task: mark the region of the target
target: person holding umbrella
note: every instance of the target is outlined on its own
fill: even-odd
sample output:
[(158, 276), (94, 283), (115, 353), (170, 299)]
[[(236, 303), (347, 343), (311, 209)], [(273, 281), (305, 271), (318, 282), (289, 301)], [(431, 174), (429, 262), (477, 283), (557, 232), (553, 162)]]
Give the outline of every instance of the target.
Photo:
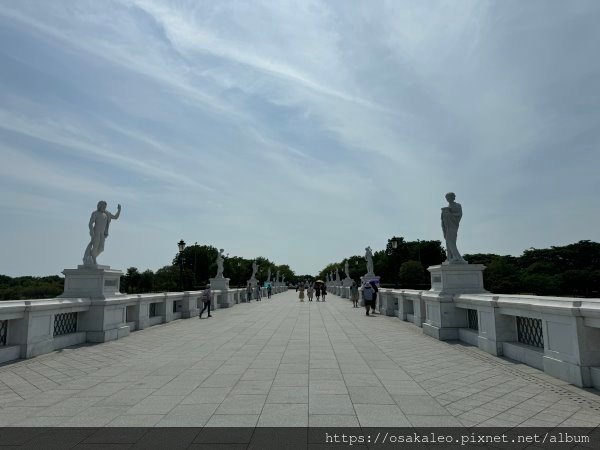
[(321, 280), (317, 280), (315, 287), (315, 291), (316, 301), (319, 302), (320, 300), (321, 290), (321, 286), (323, 282)]

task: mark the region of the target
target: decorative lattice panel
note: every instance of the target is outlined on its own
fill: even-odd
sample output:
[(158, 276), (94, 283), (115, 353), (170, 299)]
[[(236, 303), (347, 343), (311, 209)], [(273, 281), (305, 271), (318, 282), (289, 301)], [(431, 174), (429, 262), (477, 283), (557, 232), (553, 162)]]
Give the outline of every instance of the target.
[(8, 320), (1, 320), (0, 323), (0, 346), (5, 346), (7, 341), (7, 336)]
[(478, 314), (477, 310), (471, 309), (467, 309), (468, 319), (468, 328), (473, 330), (477, 330), (478, 332)]
[(73, 333), (75, 333), (77, 328), (77, 312), (71, 312), (69, 313), (63, 313), (55, 314), (54, 319), (54, 336), (58, 336)]
[(534, 346), (540, 348), (544, 348), (544, 343), (542, 325), (542, 320), (533, 318), (516, 316), (517, 323), (518, 341), (524, 344)]

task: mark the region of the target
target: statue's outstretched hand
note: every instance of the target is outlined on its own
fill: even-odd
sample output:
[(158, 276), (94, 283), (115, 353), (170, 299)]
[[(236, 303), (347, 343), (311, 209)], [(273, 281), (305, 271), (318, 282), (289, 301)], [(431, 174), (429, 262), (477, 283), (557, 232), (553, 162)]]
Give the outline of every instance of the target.
[(122, 205), (118, 204), (117, 208), (120, 212), (121, 208), (121, 206)]

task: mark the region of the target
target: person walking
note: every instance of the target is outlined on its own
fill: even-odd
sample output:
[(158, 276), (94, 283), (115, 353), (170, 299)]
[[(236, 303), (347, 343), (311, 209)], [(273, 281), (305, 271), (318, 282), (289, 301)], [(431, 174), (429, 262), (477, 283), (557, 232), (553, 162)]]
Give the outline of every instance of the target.
[(258, 283), (256, 287), (256, 299), (257, 301), (261, 301), (262, 299), (262, 289), (260, 285), (260, 283)]
[(327, 293), (327, 289), (325, 285), (323, 285), (321, 289), (322, 301), (325, 302), (325, 300)]
[(363, 285), (362, 297), (363, 296), (364, 303), (366, 310), (366, 315), (369, 316), (369, 311), (372, 306), (373, 296), (373, 288), (371, 284), (367, 282)]
[(307, 290), (308, 301), (311, 302), (313, 301), (313, 297), (314, 289), (313, 285), (309, 283)]
[(247, 283), (246, 294), (247, 302), (251, 302), (252, 296), (252, 287), (250, 283), (250, 282)]
[(300, 302), (304, 302), (304, 296), (305, 298), (304, 289), (304, 284), (302, 283), (300, 283), (298, 287), (299, 295)]
[(319, 283), (317, 283), (315, 287), (315, 291), (316, 301), (318, 302), (320, 301), (321, 289), (321, 284)]
[(270, 299), (272, 294), (272, 286), (270, 282), (268, 283), (267, 284), (267, 298)]
[(372, 280), (368, 283), (372, 286), (373, 291), (372, 310), (372, 314), (375, 314), (376, 310), (377, 296), (378, 291), (377, 282)]
[(358, 305), (359, 293), (357, 284), (353, 281), (351, 286), (350, 289), (350, 293), (351, 299), (353, 303), (353, 307), (357, 309)]
[(210, 284), (207, 284), (201, 295), (201, 298), (203, 303), (203, 307), (199, 314), (199, 319), (203, 318), (202, 317), (203, 312), (207, 309), (208, 309), (208, 314), (207, 318), (213, 317), (211, 315), (211, 307), (212, 299), (213, 295), (210, 286)]

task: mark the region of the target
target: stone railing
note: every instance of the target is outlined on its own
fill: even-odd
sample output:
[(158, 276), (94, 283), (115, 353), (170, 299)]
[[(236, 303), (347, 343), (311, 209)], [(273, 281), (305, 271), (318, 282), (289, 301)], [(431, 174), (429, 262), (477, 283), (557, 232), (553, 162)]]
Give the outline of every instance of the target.
[[(118, 339), (128, 335), (131, 331), (140, 330), (154, 325), (197, 316), (202, 305), (201, 297), (202, 291), (188, 291), (146, 294), (121, 294), (102, 299), (78, 298), (66, 298), (40, 299), (20, 301), (0, 301), (0, 363), (21, 358), (29, 358), (69, 346), (90, 342), (95, 343)], [(246, 289), (230, 289), (228, 290), (213, 290), (213, 309), (228, 308), (240, 303), (246, 302)], [(273, 286), (272, 295), (283, 292), (288, 289), (283, 286)], [(267, 296), (267, 288), (262, 288), (263, 299)], [(257, 296), (254, 289), (253, 300)]]
[[(600, 388), (600, 299), (590, 299), (534, 296), (530, 295), (497, 295), (489, 293), (466, 294), (458, 293), (442, 295), (438, 292), (394, 289), (379, 289), (377, 308), (382, 315), (394, 316), (423, 328), (424, 333), (441, 340), (460, 340), (478, 347), (484, 351), (497, 356), (504, 356), (542, 370), (548, 374), (578, 386)], [(350, 298), (350, 288), (338, 286), (329, 288), (331, 292), (344, 298)]]

